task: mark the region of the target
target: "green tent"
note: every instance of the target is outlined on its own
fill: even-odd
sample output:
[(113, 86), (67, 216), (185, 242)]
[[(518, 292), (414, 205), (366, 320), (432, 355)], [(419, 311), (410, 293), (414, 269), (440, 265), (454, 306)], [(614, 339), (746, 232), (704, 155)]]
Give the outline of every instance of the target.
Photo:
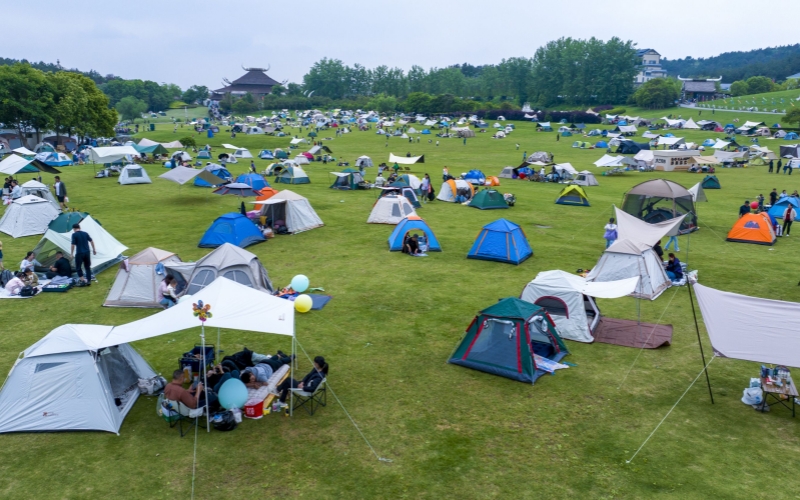
[(524, 382), (532, 383), (546, 372), (537, 365), (535, 354), (550, 361), (557, 362), (569, 353), (549, 315), (540, 306), (511, 297), (501, 300), (480, 312), (471, 323), (461, 341), (448, 362), (451, 363)]
[(483, 210), (492, 209), (508, 209), (509, 207), (502, 194), (493, 189), (485, 189), (478, 192), (469, 202), (468, 206)]
[[(74, 212), (65, 212), (59, 215), (59, 216), (49, 223), (48, 229), (49, 229), (57, 233), (66, 233), (72, 231), (73, 224), (80, 223), (83, 219), (89, 215), (89, 213), (76, 211)], [(99, 225), (101, 223), (95, 219), (95, 220)]]
[(133, 145), (134, 149), (135, 149), (140, 153), (151, 154), (168, 154), (168, 150), (164, 146), (160, 144), (154, 144), (156, 145), (146, 146)]

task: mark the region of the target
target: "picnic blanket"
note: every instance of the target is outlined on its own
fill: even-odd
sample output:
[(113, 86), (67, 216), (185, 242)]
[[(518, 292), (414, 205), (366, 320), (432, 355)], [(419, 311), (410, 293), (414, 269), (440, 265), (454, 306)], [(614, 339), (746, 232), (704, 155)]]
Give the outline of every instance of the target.
[(312, 310), (319, 310), (323, 309), (326, 304), (333, 298), (329, 295), (311, 294), (307, 294), (312, 298)]
[(611, 344), (629, 347), (653, 349), (671, 345), (673, 329), (672, 325), (658, 325), (646, 323), (639, 324), (635, 321), (602, 317), (594, 333), (595, 342)]
[[(18, 295), (10, 295), (4, 288), (0, 287), (0, 299), (28, 299), (34, 297), (25, 297)], [(39, 286), (37, 287), (39, 291), (36, 296), (38, 296), (42, 291), (42, 287), (51, 281), (44, 279), (39, 281)]]
[(543, 357), (537, 354), (534, 354), (534, 357), (537, 369), (547, 372), (552, 374), (555, 370), (568, 368), (568, 365), (557, 362)]

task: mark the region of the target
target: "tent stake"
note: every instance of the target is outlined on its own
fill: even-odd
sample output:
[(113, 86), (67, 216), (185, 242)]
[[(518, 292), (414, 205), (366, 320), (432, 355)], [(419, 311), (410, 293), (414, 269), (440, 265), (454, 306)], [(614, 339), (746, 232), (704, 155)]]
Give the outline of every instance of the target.
[[(695, 309), (691, 283), (687, 283), (689, 291), (690, 302), (691, 304), (698, 342), (700, 350), (701, 357), (703, 364), (706, 379), (709, 392), (710, 399), (712, 404), (714, 404), (713, 393), (711, 388), (709, 376), (707, 370), (707, 366), (705, 361), (703, 345), (702, 345), (696, 313), (696, 309)], [(688, 282), (688, 276), (687, 279)]]

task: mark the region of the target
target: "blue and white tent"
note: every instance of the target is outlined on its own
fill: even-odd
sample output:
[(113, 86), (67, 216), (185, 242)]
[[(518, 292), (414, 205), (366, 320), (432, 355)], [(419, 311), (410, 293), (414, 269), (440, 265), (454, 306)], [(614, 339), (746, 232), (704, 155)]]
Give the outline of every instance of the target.
[(518, 225), (505, 219), (499, 219), (483, 227), (466, 258), (503, 262), (518, 265), (534, 254), (523, 231)]
[(53, 152), (41, 152), (43, 153), (38, 153), (35, 157), (36, 160), (41, 162), (49, 166), (68, 166), (73, 165), (73, 161), (70, 157), (63, 153)]
[(408, 233), (418, 231), (424, 233), (428, 247), (427, 251), (442, 251), (438, 240), (433, 232), (424, 220), (418, 216), (414, 215), (410, 215), (399, 222), (391, 234), (388, 240), (390, 251), (402, 251), (404, 239)]
[(224, 214), (216, 219), (202, 237), (198, 245), (201, 248), (215, 248), (228, 243), (244, 248), (250, 245), (261, 242), (266, 240), (266, 239), (256, 225), (245, 216), (239, 213), (233, 212)]

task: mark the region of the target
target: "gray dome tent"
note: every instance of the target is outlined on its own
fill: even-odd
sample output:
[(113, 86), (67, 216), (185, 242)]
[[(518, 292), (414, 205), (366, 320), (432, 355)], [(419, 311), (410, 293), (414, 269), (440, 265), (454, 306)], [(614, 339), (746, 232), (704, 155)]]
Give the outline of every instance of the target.
[(171, 272), (179, 274), (187, 283), (185, 295), (193, 295), (211, 283), (218, 277), (224, 277), (236, 282), (264, 292), (270, 293), (274, 291), (273, 286), (266, 270), (255, 254), (226, 242), (195, 263), (166, 263), (165, 267)]

